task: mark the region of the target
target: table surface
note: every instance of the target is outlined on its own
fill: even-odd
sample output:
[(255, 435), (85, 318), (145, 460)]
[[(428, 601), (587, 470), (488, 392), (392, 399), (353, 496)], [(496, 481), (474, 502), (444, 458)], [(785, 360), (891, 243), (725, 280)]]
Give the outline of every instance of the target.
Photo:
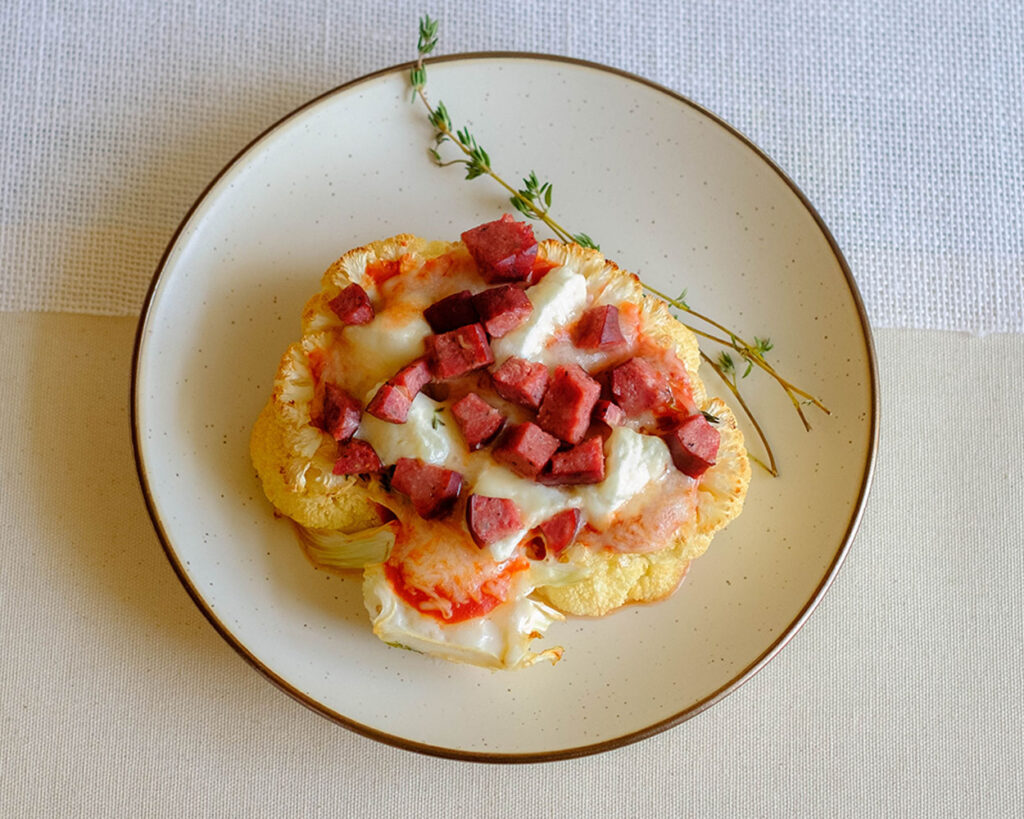
[(876, 335), (883, 413), (875, 485), (856, 541), (834, 587), (797, 637), (750, 682), (695, 719), (641, 743), (585, 759), (526, 766), (484, 766), (424, 757), (361, 738), (308, 711), (265, 682), (216, 635), (177, 582), (154, 534), (135, 477), (128, 428), (129, 369), (134, 328), (153, 270), (182, 217), (213, 176), (250, 140), (289, 111), (334, 86), (413, 57), (418, 4), (348, 2), (101, 2), (38, 4), (25, 0), (0, 7), (0, 97), (0, 369), (7, 410), (0, 418), (0, 458), (5, 498), (0, 518), (0, 718), (0, 815), (574, 815), (1023, 815), (1024, 771), (1024, 512), (1020, 458), (1024, 440), (1024, 13), (1018, 2), (854, 2), (785, 4), (646, 1), (498, 3), (443, 0), (428, 11), (442, 22), (439, 52), (528, 51), (596, 61), (646, 77), (707, 107), (751, 138), (794, 179), (825, 219), (850, 262)]

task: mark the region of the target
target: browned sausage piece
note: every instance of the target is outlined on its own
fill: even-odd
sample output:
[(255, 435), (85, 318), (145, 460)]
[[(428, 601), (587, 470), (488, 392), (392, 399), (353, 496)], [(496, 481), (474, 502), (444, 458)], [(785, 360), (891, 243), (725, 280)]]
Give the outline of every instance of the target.
[(451, 410), (470, 451), (475, 451), (494, 439), (504, 425), (506, 418), (502, 413), (482, 399), (475, 393), (471, 392), (451, 405)]
[(472, 301), (472, 295), (468, 289), (443, 298), (424, 310), (424, 317), (434, 333), (443, 333), (470, 324), (476, 323), (479, 319)]
[(328, 433), (337, 441), (345, 441), (352, 437), (359, 426), (362, 408), (360, 402), (340, 387), (330, 382), (322, 382), (322, 411), (319, 417), (312, 419), (314, 425)]
[(398, 424), (406, 423), (412, 402), (405, 390), (389, 383), (384, 383), (366, 406), (367, 413), (387, 422)]
[(600, 385), (575, 363), (557, 367), (548, 390), (545, 394), (538, 413), (538, 423), (543, 429), (569, 443), (575, 444), (581, 441), (589, 426), (591, 414), (601, 391)]
[(540, 524), (538, 528), (548, 554), (556, 555), (562, 551), (574, 541), (582, 525), (582, 515), (579, 509), (574, 507), (560, 512)]
[(432, 378), (430, 367), (425, 356), (415, 360), (400, 370), (387, 382), (391, 385), (402, 388), (411, 401)]
[(601, 399), (596, 402), (592, 415), (592, 419), (595, 423), (599, 423), (611, 428), (617, 426), (621, 426), (626, 419), (626, 414), (618, 405), (611, 401)]
[(720, 442), (720, 434), (707, 420), (702, 414), (698, 413), (684, 419), (681, 425), (662, 437), (668, 446), (674, 463), (677, 469), (692, 478), (698, 478), (709, 468), (714, 465)]
[(517, 532), (523, 525), (519, 507), (512, 500), (475, 495), (469, 495), (466, 511), (468, 527), (471, 535), (478, 546), (482, 547), (501, 540)]
[(457, 472), (413, 458), (398, 458), (391, 481), (391, 487), (409, 497), (417, 514), (426, 519), (441, 517), (450, 513), (459, 496), (463, 482), (462, 475)]
[(367, 294), (359, 284), (351, 284), (345, 288), (333, 299), (328, 302), (329, 306), (342, 322), (351, 325), (361, 325), (370, 322), (374, 317), (374, 310)]
[(484, 224), (461, 234), (461, 238), (480, 269), (481, 276), (489, 283), (523, 281), (531, 274), (537, 253), (537, 244), (531, 225), (517, 221), (509, 214), (505, 214), (498, 220)]
[(495, 460), (506, 465), (522, 477), (533, 478), (540, 472), (559, 446), (559, 441), (531, 421), (509, 427), (493, 452)]
[(593, 436), (582, 443), (564, 452), (555, 452), (548, 465), (537, 477), (537, 481), (546, 485), (572, 485), (600, 483), (605, 477), (605, 458), (603, 446), (603, 439), (599, 436)]
[(496, 391), (502, 398), (535, 410), (539, 408), (549, 382), (549, 374), (546, 366), (538, 362), (531, 362), (522, 358), (510, 357), (492, 373), (492, 382)]
[(643, 358), (635, 357), (616, 367), (611, 371), (610, 380), (611, 391), (616, 401), (628, 416), (635, 416), (645, 411), (666, 403), (671, 400), (671, 394), (665, 377)]
[(352, 439), (339, 445), (336, 459), (332, 472), (336, 475), (345, 475), (379, 473), (383, 470), (383, 466), (376, 452), (368, 442), (358, 439)]
[(477, 322), (444, 333), (428, 336), (426, 340), (426, 345), (433, 374), (436, 378), (444, 380), (456, 377), (494, 362), (494, 357), (483, 326)]
[(574, 342), (577, 347), (588, 350), (605, 350), (624, 345), (626, 341), (621, 331), (617, 307), (613, 305), (602, 305), (587, 310), (578, 322), (574, 335)]
[(514, 285), (504, 285), (482, 291), (473, 296), (473, 304), (482, 324), (491, 338), (500, 338), (520, 326), (532, 313), (533, 307), (527, 295), (521, 288)]

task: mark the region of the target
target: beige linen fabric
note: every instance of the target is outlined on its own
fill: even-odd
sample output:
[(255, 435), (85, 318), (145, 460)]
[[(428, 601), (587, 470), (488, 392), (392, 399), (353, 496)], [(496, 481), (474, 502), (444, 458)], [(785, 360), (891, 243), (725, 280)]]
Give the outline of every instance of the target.
[[(1017, 0), (980, 0), (976, 2), (897, 0), (780, 3), (655, 0), (534, 0), (526, 4), (492, 0), (395, 0), (230, 0), (93, 0), (73, 3), (8, 0), (0, 4), (0, 286), (0, 310), (45, 310), (133, 316), (138, 310), (154, 268), (178, 223), (212, 177), (251, 139), (294, 108), (335, 86), (414, 57), (416, 19), (426, 10), (442, 22), (440, 52), (519, 49), (597, 61), (636, 73), (695, 99), (750, 136), (801, 186), (829, 224), (857, 275), (874, 325), (979, 331), (1024, 331), (1024, 102), (1020, 45), (1024, 40), (1024, 6)], [(572, 183), (556, 169), (535, 169), (558, 187)], [(501, 138), (492, 134), (484, 143), (500, 159)]]
[(0, 816), (487, 817), (608, 816), (1009, 816), (1024, 813), (1022, 734), (1024, 730), (1024, 548), (1020, 453), (1024, 450), (1023, 336), (977, 338), (946, 333), (883, 331), (877, 334), (883, 413), (877, 477), (860, 533), (833, 588), (795, 639), (753, 680), (702, 715), (650, 740), (595, 757), (529, 766), (478, 765), (424, 757), (366, 740), (306, 710), (264, 680), (218, 637), (178, 583), (152, 530), (135, 477), (128, 426), (128, 382), (133, 319), (39, 314), (0, 314), (0, 378), (6, 401), (0, 420), (0, 624)]

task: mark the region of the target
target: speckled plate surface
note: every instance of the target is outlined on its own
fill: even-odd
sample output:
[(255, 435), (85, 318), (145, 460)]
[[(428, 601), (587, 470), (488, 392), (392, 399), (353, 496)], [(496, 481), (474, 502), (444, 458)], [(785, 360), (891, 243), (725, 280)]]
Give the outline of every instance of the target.
[(458, 170), (434, 168), (425, 155), (432, 133), (421, 108), (410, 104), (405, 68), (390, 69), (343, 86), (294, 112), (247, 147), (211, 184), (179, 228), (156, 274), (140, 324), (134, 369), (133, 422), (139, 473), (156, 527), (182, 582), (219, 632), (273, 682), (324, 715), (374, 738), (422, 751), (467, 759), (538, 760), (592, 753), (643, 738), (700, 712), (755, 672), (798, 628), (833, 578), (854, 534), (870, 481), (877, 433), (876, 367), (864, 310), (845, 263), (825, 227), (799, 191), (751, 144), (711, 114), (663, 88), (600, 66), (532, 55), (482, 54), (443, 59), (430, 67), (429, 93), (446, 102), (457, 125), (468, 124), (510, 181), (534, 170), (554, 182), (556, 215), (568, 227), (594, 236), (607, 256), (670, 294), (687, 288), (691, 305), (752, 335), (772, 335), (776, 362), (789, 378), (819, 395), (833, 411), (805, 433), (784, 395), (765, 379), (750, 378), (743, 386), (779, 453), (780, 479), (755, 470), (745, 513), (718, 538), (672, 599), (594, 620), (572, 619), (551, 628), (547, 642), (567, 649), (560, 664), (504, 673), (459, 666), (388, 647), (371, 635), (358, 580), (317, 571), (303, 558), (289, 523), (273, 517), (248, 460), (248, 437), (284, 348), (299, 335), (299, 312), (328, 264), (348, 248), (401, 232), (448, 239), (509, 209), (499, 188), (487, 180), (464, 182)]

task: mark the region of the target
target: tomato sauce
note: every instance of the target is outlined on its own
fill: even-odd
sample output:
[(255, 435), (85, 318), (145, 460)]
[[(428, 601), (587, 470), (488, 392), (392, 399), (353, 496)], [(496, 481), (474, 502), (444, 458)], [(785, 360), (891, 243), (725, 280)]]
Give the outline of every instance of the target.
[(519, 556), (510, 561), (496, 573), (488, 572), (475, 577), (462, 576), (457, 600), (451, 590), (435, 586), (429, 591), (410, 581), (410, 575), (416, 575), (415, 567), (406, 563), (389, 560), (384, 567), (386, 577), (394, 592), (408, 604), (424, 615), (429, 616), (443, 624), (453, 624), (485, 615), (507, 600), (515, 574), (529, 568), (529, 562), (525, 557)]

